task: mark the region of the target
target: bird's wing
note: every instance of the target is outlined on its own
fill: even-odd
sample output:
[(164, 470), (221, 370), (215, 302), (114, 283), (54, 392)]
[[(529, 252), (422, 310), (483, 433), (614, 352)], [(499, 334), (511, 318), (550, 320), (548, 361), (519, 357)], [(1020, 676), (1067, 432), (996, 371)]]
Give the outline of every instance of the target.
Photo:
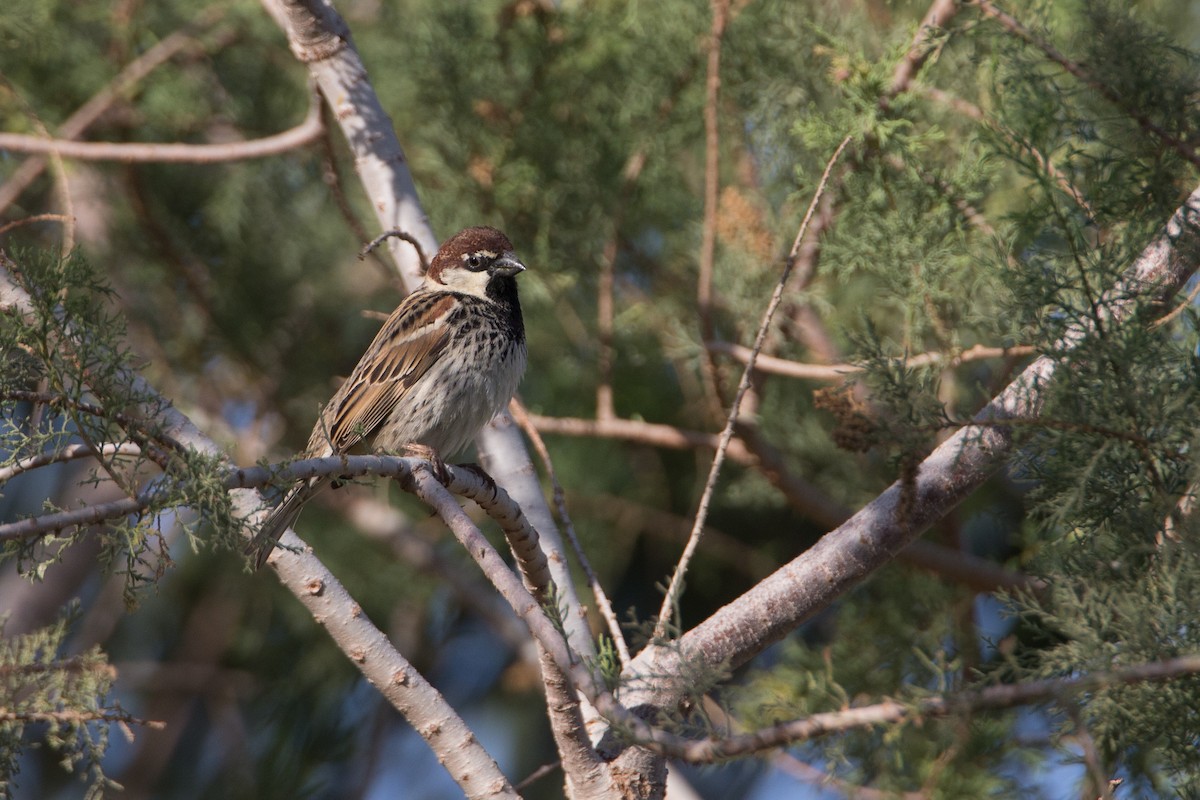
[(409, 390), (436, 362), (449, 342), (451, 329), (446, 320), (460, 302), (450, 293), (416, 292), (404, 300), (388, 319), (346, 382), (332, 399), (310, 441), (310, 450), (331, 446), (335, 452), (342, 452), (373, 433)]

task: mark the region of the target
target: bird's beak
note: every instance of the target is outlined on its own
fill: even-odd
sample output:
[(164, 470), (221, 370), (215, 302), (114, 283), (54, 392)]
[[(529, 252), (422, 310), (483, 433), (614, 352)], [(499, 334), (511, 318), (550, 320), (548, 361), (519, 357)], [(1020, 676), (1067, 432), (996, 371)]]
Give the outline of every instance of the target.
[(505, 252), (499, 259), (495, 260), (489, 270), (492, 275), (498, 275), (506, 277), (511, 277), (527, 269), (516, 257), (512, 252)]

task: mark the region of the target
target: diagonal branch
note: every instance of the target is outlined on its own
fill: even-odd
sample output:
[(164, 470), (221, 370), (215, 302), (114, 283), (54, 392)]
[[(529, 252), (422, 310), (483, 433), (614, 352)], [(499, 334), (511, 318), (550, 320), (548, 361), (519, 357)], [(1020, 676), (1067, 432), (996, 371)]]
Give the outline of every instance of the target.
[[(508, 781), (468, 727), (436, 690), (431, 688), (363, 613), (360, 606), (290, 530), (281, 540), (290, 551), (276, 549), (272, 562), (280, 579), (326, 629), (359, 670), (424, 737), (468, 798), (517, 798)], [(205, 455), (223, 455), (217, 445), (187, 417), (158, 395), (144, 378), (130, 370), (120, 370), (108, 380), (128, 386), (131, 395), (147, 399), (140, 408), (125, 409), (125, 414), (145, 416), (144, 427), (161, 431), (163, 437)], [(32, 302), (0, 264), (0, 310), (27, 315), (32, 314)], [(266, 502), (260, 493), (246, 489), (233, 489), (231, 493), (237, 513), (261, 523)], [(248, 472), (231, 468), (230, 481), (243, 480)]]
[[(944, 442), (922, 463), (911, 487), (895, 484), (804, 553), (685, 634), (674, 648), (651, 647), (640, 653), (624, 676), (638, 685), (640, 697), (624, 696), (630, 707), (664, 708), (676, 702), (684, 688), (661, 679), (662, 675), (681, 675), (684, 662), (711, 669), (737, 667), (808, 619), (895, 557), (897, 553), (974, 491), (1003, 465), (1013, 448), (1012, 426), (990, 424), (998, 420), (1039, 416), (1047, 386), (1073, 350), (1094, 331), (1082, 322), (1072, 327), (1059, 343), (1059, 358), (1041, 356), (976, 415), (980, 425), (963, 428)], [(1102, 300), (1103, 318), (1109, 323), (1121, 322), (1146, 306), (1161, 316), (1169, 299), (1200, 265), (1200, 190), (1196, 189)], [(898, 515), (904, 494), (911, 499), (907, 516)], [(641, 677), (660, 676), (653, 687)]]
[(1004, 709), (1042, 701), (1059, 701), (1108, 687), (1144, 683), (1157, 683), (1200, 673), (1200, 655), (1186, 655), (1162, 661), (1141, 663), (1086, 675), (1038, 680), (1024, 683), (997, 685), (974, 691), (944, 696), (934, 696), (910, 703), (888, 700), (877, 704), (818, 714), (751, 732), (721, 739), (711, 738), (683, 744), (665, 741), (645, 743), (652, 749), (690, 763), (708, 763), (853, 730), (904, 722), (917, 722), (926, 717), (942, 717), (961, 712)]

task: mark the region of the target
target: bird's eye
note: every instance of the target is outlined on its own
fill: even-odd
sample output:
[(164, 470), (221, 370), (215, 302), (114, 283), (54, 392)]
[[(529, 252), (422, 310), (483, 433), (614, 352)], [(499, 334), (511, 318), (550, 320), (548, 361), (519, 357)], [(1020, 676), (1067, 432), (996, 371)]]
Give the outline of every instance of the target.
[(478, 254), (471, 254), (466, 261), (468, 267), (473, 270), (478, 270), (484, 265), (484, 258)]

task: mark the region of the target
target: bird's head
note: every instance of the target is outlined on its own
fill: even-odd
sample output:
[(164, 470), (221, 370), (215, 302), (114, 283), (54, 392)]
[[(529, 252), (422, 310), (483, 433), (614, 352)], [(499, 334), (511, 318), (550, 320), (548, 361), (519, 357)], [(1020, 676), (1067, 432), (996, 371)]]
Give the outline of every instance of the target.
[(479, 226), (464, 229), (444, 242), (431, 262), (426, 280), (438, 286), (481, 297), (492, 297), (503, 284), (512, 282), (513, 276), (527, 269), (514, 253), (512, 244), (505, 234), (493, 227)]

